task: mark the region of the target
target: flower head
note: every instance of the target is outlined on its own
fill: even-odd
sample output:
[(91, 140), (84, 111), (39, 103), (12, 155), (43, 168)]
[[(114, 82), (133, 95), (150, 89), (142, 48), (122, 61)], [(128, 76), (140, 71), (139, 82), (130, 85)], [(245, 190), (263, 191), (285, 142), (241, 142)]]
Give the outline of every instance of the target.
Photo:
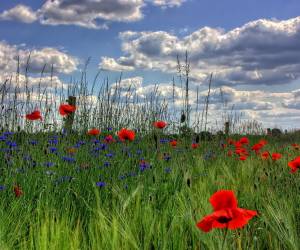
[(59, 113), (63, 116), (69, 115), (70, 114), (74, 112), (75, 112), (76, 108), (77, 107), (72, 105), (66, 104), (61, 104), (59, 108)]
[(162, 129), (167, 126), (167, 123), (163, 121), (156, 121), (155, 123), (154, 121), (154, 125), (153, 123), (154, 127), (155, 127), (159, 129)]
[(118, 136), (121, 141), (130, 140), (128, 141), (133, 141), (135, 137), (135, 132), (131, 130), (125, 129), (127, 128), (123, 128), (118, 132)]
[(297, 157), (293, 160), (289, 162), (288, 161), (288, 165), (291, 169), (291, 173), (295, 173), (299, 168), (300, 170), (300, 156)]
[(100, 134), (100, 130), (95, 128), (91, 129), (86, 133), (89, 135), (91, 135), (96, 136)]
[(25, 114), (27, 115), (25, 116), (27, 120), (38, 120), (38, 119), (42, 120), (41, 112), (38, 110), (37, 110), (33, 111), (33, 112), (29, 114)]
[(238, 203), (233, 191), (229, 190), (220, 190), (213, 194), (210, 198), (210, 202), (212, 206), (214, 211), (212, 214), (205, 216), (202, 220), (197, 223), (197, 227), (203, 231), (208, 232), (215, 228), (227, 228), (231, 230), (238, 229), (236, 228), (241, 228), (246, 225), (251, 218), (257, 215), (257, 211), (244, 209), (238, 207)]

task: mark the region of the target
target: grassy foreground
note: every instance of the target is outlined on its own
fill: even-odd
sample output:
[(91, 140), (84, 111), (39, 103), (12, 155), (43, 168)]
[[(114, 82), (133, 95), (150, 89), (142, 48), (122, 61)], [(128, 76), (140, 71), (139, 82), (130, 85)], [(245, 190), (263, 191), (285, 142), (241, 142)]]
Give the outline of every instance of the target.
[[(229, 146), (224, 149), (220, 146), (220, 140), (200, 143), (199, 149), (190, 149), (190, 140), (178, 139), (178, 147), (172, 148), (167, 141), (160, 144), (160, 152), (156, 153), (154, 139), (137, 137), (135, 141), (127, 143), (115, 142), (107, 144), (103, 142), (104, 134), (97, 137), (77, 136), (55, 136), (48, 134), (24, 135), (4, 134), (0, 142), (0, 249), (149, 249), (222, 249), (277, 249), (300, 249), (300, 184), (299, 172), (291, 174), (287, 163), (300, 154), (290, 146), (291, 142), (285, 143), (267, 138), (268, 142), (264, 149), (273, 152), (280, 152), (283, 156), (279, 161), (264, 160), (249, 149), (261, 138), (251, 138), (248, 147), (250, 155), (245, 161), (240, 161), (236, 155), (227, 156)], [(213, 193), (221, 189), (233, 190), (237, 197), (239, 207), (258, 211), (259, 215), (253, 218), (243, 229), (229, 230), (224, 241), (226, 230), (215, 229), (206, 234), (196, 227), (196, 223), (213, 210), (208, 200)], [(24, 193), (17, 198), (13, 190), (14, 185), (19, 185)], [(144, 164), (139, 163), (143, 158)]]

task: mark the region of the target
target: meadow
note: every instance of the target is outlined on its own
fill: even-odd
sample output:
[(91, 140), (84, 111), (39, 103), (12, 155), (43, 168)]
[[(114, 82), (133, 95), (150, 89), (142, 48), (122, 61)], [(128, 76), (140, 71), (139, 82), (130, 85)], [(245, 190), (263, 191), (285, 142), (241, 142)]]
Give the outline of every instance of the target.
[[(57, 93), (57, 86), (53, 86), (53, 93), (41, 90), (41, 85), (36, 86), (36, 93), (25, 84), (24, 95), (20, 93), (20, 86), (16, 85), (14, 91), (8, 90), (9, 81), (0, 87), (2, 99), (0, 149), (0, 249), (150, 249), (300, 249), (300, 214), (299, 149), (300, 135), (295, 132), (275, 136), (263, 134), (255, 125), (240, 124), (233, 129), (235, 119), (230, 120), (230, 133), (214, 133), (210, 136), (203, 136), (203, 123), (206, 132), (209, 91), (199, 127), (199, 119), (195, 118), (196, 125), (189, 125), (188, 91), (185, 96), (185, 116), (167, 112), (166, 102), (158, 102), (157, 93), (142, 102), (137, 99), (129, 87), (124, 96), (120, 94), (117, 81), (114, 91), (104, 82), (94, 103), (90, 105), (90, 97), (94, 95), (94, 86), (87, 92), (87, 84), (82, 76), (82, 81), (66, 94), (77, 97), (76, 110), (66, 104), (64, 94), (54, 100)], [(233, 192), (240, 208), (255, 211), (253, 215), (236, 228), (227, 229), (232, 219), (226, 216), (212, 217), (220, 224), (212, 224), (209, 233), (202, 230), (198, 223), (206, 216), (214, 212), (209, 198), (219, 190), (229, 190)], [(64, 117), (65, 128), (55, 123), (57, 117)], [(122, 137), (121, 128), (129, 128), (130, 133)], [(166, 126), (156, 126), (154, 122), (167, 121)], [(223, 200), (219, 204), (228, 202)]]

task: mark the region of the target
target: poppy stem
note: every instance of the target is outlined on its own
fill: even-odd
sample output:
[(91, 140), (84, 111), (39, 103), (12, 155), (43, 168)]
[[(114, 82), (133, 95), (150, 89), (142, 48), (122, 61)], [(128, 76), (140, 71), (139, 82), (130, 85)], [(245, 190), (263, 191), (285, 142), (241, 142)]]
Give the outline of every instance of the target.
[(228, 232), (228, 226), (227, 224), (226, 230), (224, 234), (223, 240), (221, 248), (223, 250), (224, 248), (225, 243)]

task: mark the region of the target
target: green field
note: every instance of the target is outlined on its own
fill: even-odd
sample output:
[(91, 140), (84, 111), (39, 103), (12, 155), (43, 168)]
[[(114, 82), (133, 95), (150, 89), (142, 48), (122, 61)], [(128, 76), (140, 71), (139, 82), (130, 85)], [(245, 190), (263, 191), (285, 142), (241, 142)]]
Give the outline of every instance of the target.
[[(176, 147), (171, 147), (168, 140), (175, 137), (171, 135), (159, 135), (161, 140), (157, 151), (153, 135), (143, 136), (137, 131), (135, 141), (120, 142), (113, 131), (105, 130), (98, 136), (40, 133), (33, 134), (19, 133), (2, 133), (0, 144), (1, 151), (0, 186), (0, 249), (166, 249), (300, 249), (300, 192), (299, 172), (291, 173), (287, 163), (300, 155), (300, 151), (290, 145), (300, 140), (295, 136), (284, 136), (280, 138), (264, 137), (268, 142), (261, 151), (282, 153), (282, 158), (276, 161), (269, 158), (264, 161), (260, 154), (255, 154), (250, 148), (263, 137), (249, 136), (250, 143), (244, 146), (250, 154), (245, 161), (240, 160), (232, 144), (222, 148), (220, 143), (227, 143), (226, 138), (215, 137), (209, 141), (200, 140), (198, 149), (191, 149), (192, 138), (182, 135), (177, 138), (178, 143)], [(196, 227), (197, 222), (213, 211), (208, 199), (212, 194), (222, 189), (235, 191), (239, 207), (257, 211), (258, 215), (252, 218), (243, 228), (235, 230), (215, 229), (206, 233)], [(113, 134), (115, 142), (105, 143), (103, 139), (107, 134)], [(13, 189), (18, 184), (23, 193), (17, 198)], [(228, 150), (233, 150), (233, 156), (228, 156)], [(241, 136), (231, 136), (238, 141)]]

